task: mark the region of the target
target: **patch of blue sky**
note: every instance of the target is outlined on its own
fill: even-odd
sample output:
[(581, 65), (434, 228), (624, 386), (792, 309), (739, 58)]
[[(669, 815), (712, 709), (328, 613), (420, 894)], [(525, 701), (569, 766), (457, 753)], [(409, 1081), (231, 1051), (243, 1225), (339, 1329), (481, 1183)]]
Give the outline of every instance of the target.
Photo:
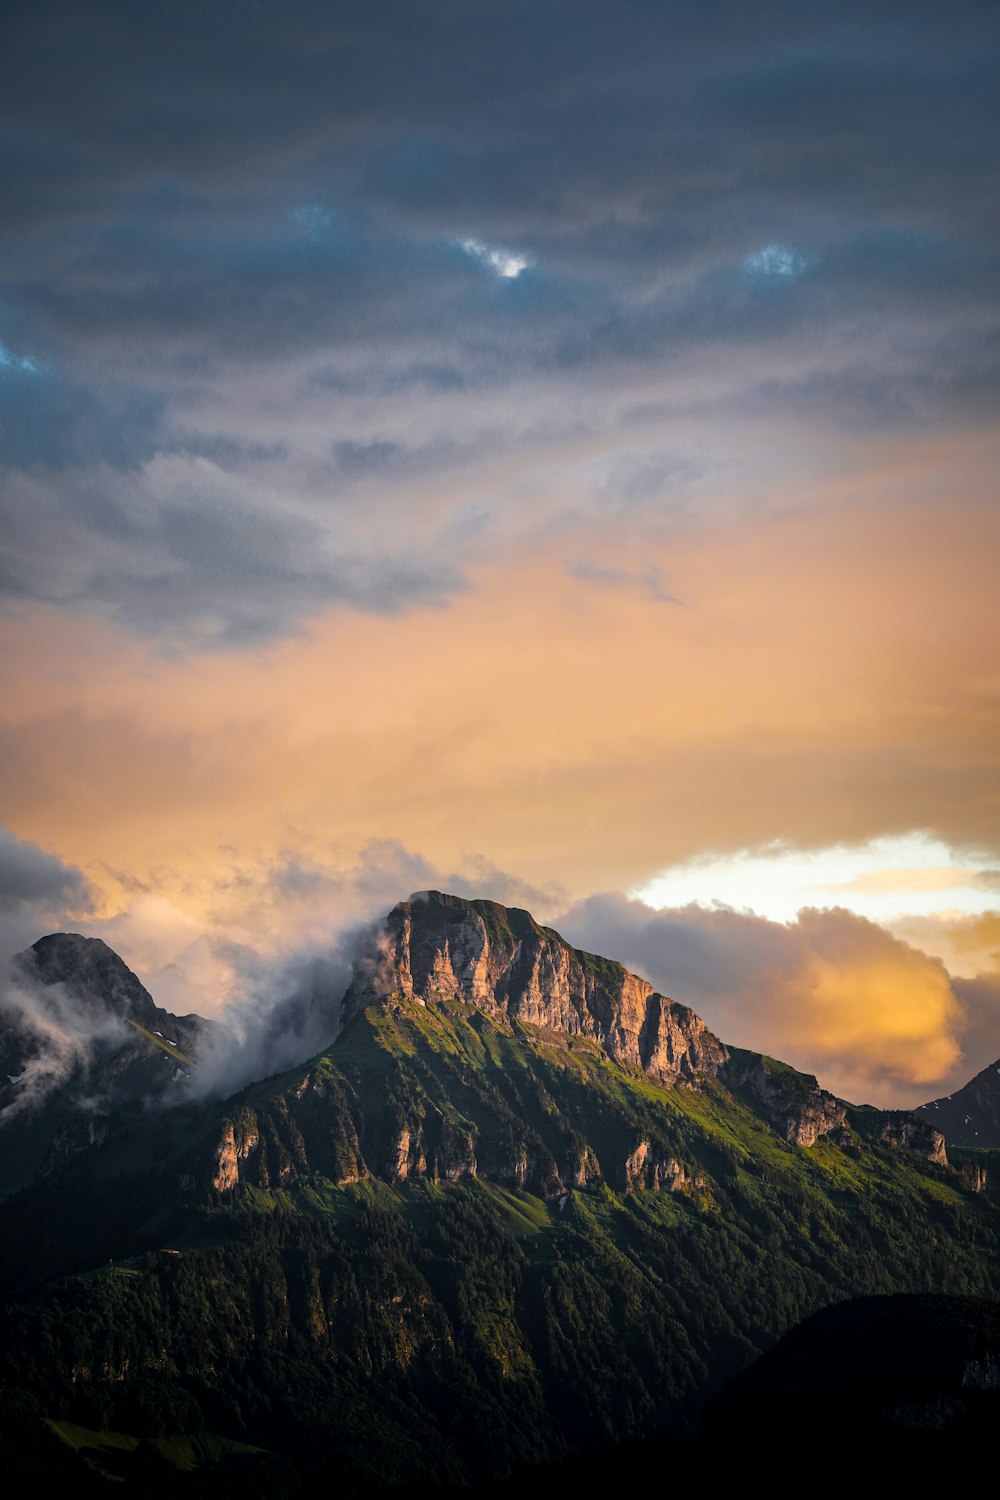
[(752, 277), (778, 281), (794, 279), (803, 274), (809, 265), (809, 258), (804, 252), (793, 247), (774, 243), (763, 247), (747, 256), (742, 264), (746, 274)]
[(316, 235), (322, 234), (332, 226), (332, 216), (328, 210), (319, 204), (303, 204), (297, 206), (289, 211), (288, 218), (295, 228), (309, 234)]
[(19, 356), (13, 353), (8, 347), (0, 343), (0, 370), (5, 370), (13, 373), (36, 374), (39, 368), (35, 360), (29, 356)]

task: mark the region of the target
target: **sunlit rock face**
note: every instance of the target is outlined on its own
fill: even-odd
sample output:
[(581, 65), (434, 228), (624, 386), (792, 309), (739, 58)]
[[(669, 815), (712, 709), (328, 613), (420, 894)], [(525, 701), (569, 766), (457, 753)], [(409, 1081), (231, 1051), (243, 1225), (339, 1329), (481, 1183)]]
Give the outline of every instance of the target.
[(575, 949), (552, 930), (541, 926), (525, 911), (429, 891), (397, 905), (388, 916), (381, 934), (360, 962), (345, 1001), (345, 1020), (369, 1003), (399, 995), (430, 1005), (453, 1001), (504, 1014), (511, 1020), (595, 1039), (612, 1058), (651, 1073), (664, 1082), (716, 1073), (729, 1056), (726, 1048), (691, 1010), (657, 993), (647, 981), (629, 973), (622, 965)]
[(888, 1114), (880, 1136), (886, 1143), (909, 1151), (941, 1166), (948, 1166), (945, 1136), (929, 1123), (911, 1114)]
[(770, 1124), (789, 1142), (809, 1149), (822, 1137), (845, 1131), (848, 1127), (846, 1106), (831, 1093), (821, 1088), (814, 1076), (800, 1073), (788, 1066), (758, 1054), (734, 1049), (722, 1075), (727, 1086), (753, 1101)]

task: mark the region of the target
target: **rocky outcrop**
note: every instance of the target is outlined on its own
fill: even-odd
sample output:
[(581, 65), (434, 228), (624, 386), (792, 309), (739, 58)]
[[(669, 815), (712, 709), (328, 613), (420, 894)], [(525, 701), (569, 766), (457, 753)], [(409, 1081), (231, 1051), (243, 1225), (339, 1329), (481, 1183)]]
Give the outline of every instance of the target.
[(879, 1135), (883, 1142), (901, 1149), (905, 1149), (922, 1158), (943, 1167), (949, 1166), (944, 1135), (928, 1122), (914, 1115), (894, 1113), (887, 1115)]
[[(336, 1081), (320, 1067), (310, 1070), (300, 1082), (269, 1100), (266, 1106), (243, 1105), (232, 1117), (224, 1119), (215, 1138), (207, 1146), (208, 1167), (201, 1177), (217, 1193), (228, 1193), (242, 1183), (257, 1188), (289, 1188), (315, 1171), (340, 1186), (364, 1180), (371, 1174), (360, 1147), (354, 1113)], [(398, 1181), (408, 1173), (391, 1171), (392, 1162), (379, 1162), (381, 1176)], [(400, 1140), (394, 1161), (398, 1168)]]
[(722, 1081), (736, 1092), (749, 1097), (772, 1126), (789, 1142), (807, 1148), (812, 1147), (822, 1137), (847, 1131), (847, 1107), (832, 1094), (820, 1087), (814, 1076), (801, 1073), (787, 1065), (761, 1055), (733, 1049), (731, 1057), (721, 1072)]
[(596, 1155), (589, 1147), (585, 1147), (571, 1164), (567, 1175), (571, 1186), (580, 1190), (591, 1190), (597, 1187), (602, 1178), (600, 1163)]
[(344, 1021), (374, 1001), (388, 1001), (395, 994), (428, 1006), (454, 1001), (506, 1016), (513, 1021), (595, 1039), (614, 1060), (650, 1073), (666, 1083), (718, 1072), (729, 1052), (693, 1011), (657, 993), (652, 985), (615, 963), (573, 948), (552, 930), (538, 925), (528, 912), (428, 891), (396, 906), (367, 952), (360, 959), (344, 1004)]
[(228, 1120), (223, 1122), (220, 1137), (215, 1150), (210, 1186), (218, 1193), (230, 1192), (242, 1179), (249, 1177), (245, 1166), (261, 1144), (255, 1120), (245, 1119), (235, 1122)]
[(981, 1193), (986, 1190), (988, 1183), (988, 1172), (986, 1167), (980, 1163), (972, 1162), (963, 1162), (956, 1167), (964, 1186), (974, 1193)]
[(385, 1165), (385, 1176), (391, 1181), (403, 1181), (412, 1175), (428, 1176), (435, 1182), (453, 1182), (478, 1176), (478, 1164), (471, 1135), (465, 1134), (460, 1136), (439, 1119), (433, 1122), (429, 1130), (422, 1121), (414, 1127), (403, 1126), (390, 1144)]
[(656, 1150), (649, 1140), (641, 1140), (625, 1160), (621, 1185), (626, 1192), (641, 1189), (657, 1191), (690, 1191), (707, 1186), (704, 1177), (697, 1173), (691, 1176), (685, 1166), (674, 1157)]

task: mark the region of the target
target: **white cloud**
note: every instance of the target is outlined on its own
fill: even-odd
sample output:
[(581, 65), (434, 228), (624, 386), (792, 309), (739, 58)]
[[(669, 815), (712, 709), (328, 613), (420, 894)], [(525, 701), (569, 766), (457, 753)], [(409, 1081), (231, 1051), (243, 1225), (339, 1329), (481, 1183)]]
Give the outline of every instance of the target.
[(469, 255), (487, 265), (500, 277), (506, 279), (516, 279), (530, 264), (525, 256), (499, 248), (492, 248), (478, 240), (470, 238), (461, 242), (462, 249)]
[(916, 829), (906, 834), (879, 838), (860, 845), (843, 845), (803, 851), (779, 843), (753, 851), (739, 851), (726, 856), (699, 859), (666, 869), (630, 895), (656, 908), (718, 902), (778, 921), (791, 921), (802, 907), (842, 905), (871, 920), (891, 923), (904, 915), (929, 917), (940, 913), (943, 904), (970, 917), (992, 909), (997, 899), (988, 860), (954, 851), (945, 841)]

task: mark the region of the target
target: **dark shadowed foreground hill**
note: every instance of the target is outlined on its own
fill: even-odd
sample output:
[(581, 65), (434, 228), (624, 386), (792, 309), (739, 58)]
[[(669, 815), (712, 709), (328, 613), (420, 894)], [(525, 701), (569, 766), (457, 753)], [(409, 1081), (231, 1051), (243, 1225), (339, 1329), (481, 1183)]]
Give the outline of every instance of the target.
[(851, 1107), (782, 1063), (723, 1045), (694, 1014), (612, 962), (575, 950), (525, 912), (433, 894), (397, 906), (359, 961), (337, 1040), (322, 1054), (217, 1104), (180, 1106), (109, 1128), (106, 1139), (10, 1199), (0, 1212), (0, 1281), (6, 1293), (0, 1335), (9, 1463), (19, 1475), (40, 1463), (98, 1487), (117, 1476), (140, 1493), (301, 1494), (332, 1483), (347, 1497), (401, 1485), (449, 1486), (500, 1480), (519, 1467), (570, 1460), (618, 1444), (670, 1440), (677, 1454), (705, 1399), (818, 1308), (865, 1294), (932, 1293), (992, 1298), (1000, 1295), (1000, 1216), (986, 1157), (950, 1159), (940, 1135), (916, 1116)]

